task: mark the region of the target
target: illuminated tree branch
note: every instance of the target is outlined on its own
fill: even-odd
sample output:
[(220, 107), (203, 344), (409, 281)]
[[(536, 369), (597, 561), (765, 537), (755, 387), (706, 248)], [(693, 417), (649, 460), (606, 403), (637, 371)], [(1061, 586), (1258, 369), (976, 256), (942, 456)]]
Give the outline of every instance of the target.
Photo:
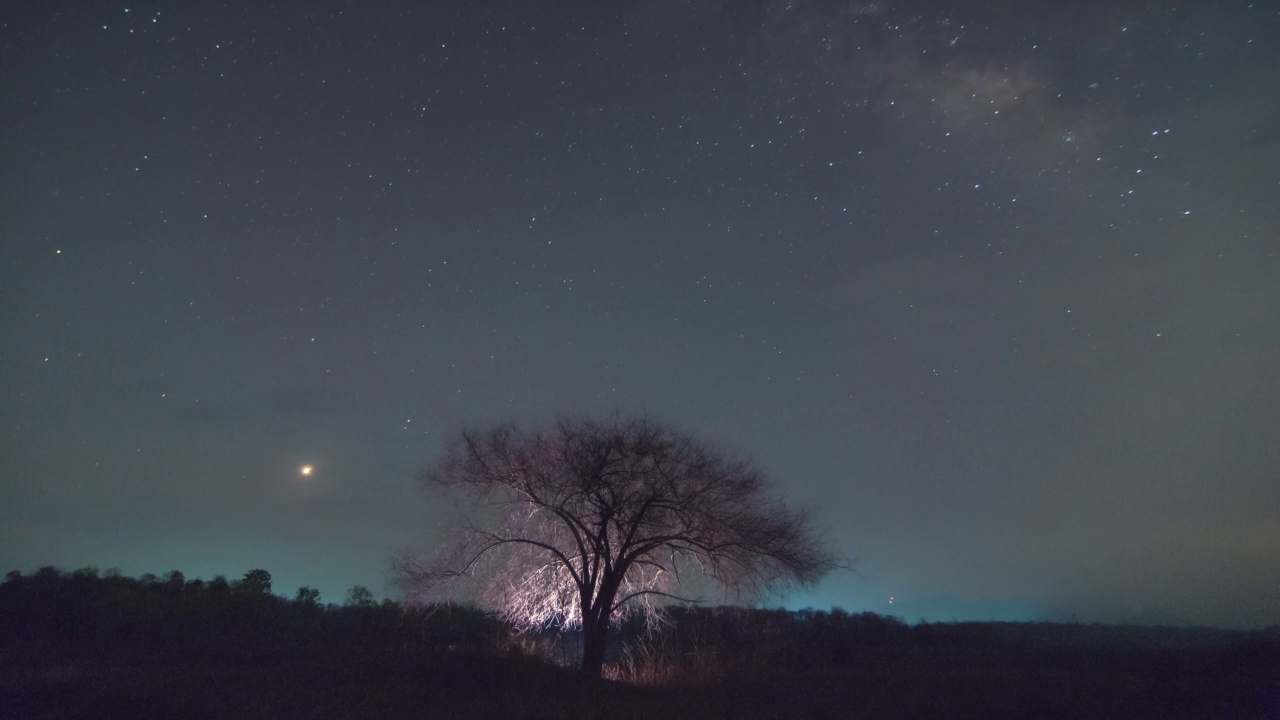
[(404, 559), (399, 566), (401, 583), (412, 600), (473, 599), (520, 627), (581, 626), (584, 634), (583, 672), (599, 675), (610, 622), (638, 613), (654, 622), (664, 602), (695, 602), (677, 592), (679, 588), (709, 580), (735, 598), (752, 597), (793, 584), (809, 585), (840, 564), (824, 548), (804, 513), (790, 509), (772, 495), (764, 476), (748, 463), (709, 448), (691, 437), (649, 420), (562, 421), (550, 428), (526, 432), (504, 425), (487, 432), (465, 431), (426, 479), (432, 487), (456, 493), (474, 512), (445, 534), (439, 550), (427, 560)]

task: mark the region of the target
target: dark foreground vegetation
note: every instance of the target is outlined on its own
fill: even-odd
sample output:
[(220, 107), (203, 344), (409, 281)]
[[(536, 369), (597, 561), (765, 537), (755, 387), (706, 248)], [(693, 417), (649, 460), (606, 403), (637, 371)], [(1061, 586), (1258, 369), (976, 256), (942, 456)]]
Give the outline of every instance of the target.
[(591, 682), (561, 662), (577, 656), (574, 636), (519, 636), (493, 617), (472, 608), (445, 605), (425, 611), (374, 600), (364, 588), (353, 588), (342, 605), (322, 605), (315, 591), (302, 587), (292, 600), (271, 594), (270, 575), (258, 569), (233, 582), (187, 580), (178, 572), (135, 579), (88, 570), (65, 573), (49, 567), (29, 576), (11, 572), (0, 588), (0, 718), (663, 718), (1280, 718), (1280, 633), (1033, 623), (959, 623), (911, 625), (870, 613), (730, 609), (678, 609), (667, 626), (651, 634), (636, 626), (623, 628), (608, 657), (610, 680)]

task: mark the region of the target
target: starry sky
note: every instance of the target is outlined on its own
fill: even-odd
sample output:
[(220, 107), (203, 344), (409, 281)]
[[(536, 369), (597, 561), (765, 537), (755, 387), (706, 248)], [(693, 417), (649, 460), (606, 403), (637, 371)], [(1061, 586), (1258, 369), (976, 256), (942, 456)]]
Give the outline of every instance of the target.
[(614, 2), (307, 2), (284, 3), (29, 3), (0, 15), (0, 566), (28, 571), (45, 564), (208, 577), (268, 568), (281, 595), (310, 584), (333, 602), (357, 582), (384, 593), (391, 552), (429, 544), (449, 508), (426, 494), (417, 479), (460, 428), (584, 415), (648, 414), (756, 461), (856, 565), (786, 602), (919, 618), (1198, 623), (1250, 628), (1280, 621), (1280, 92), (1280, 7), (1266, 2), (694, 0)]

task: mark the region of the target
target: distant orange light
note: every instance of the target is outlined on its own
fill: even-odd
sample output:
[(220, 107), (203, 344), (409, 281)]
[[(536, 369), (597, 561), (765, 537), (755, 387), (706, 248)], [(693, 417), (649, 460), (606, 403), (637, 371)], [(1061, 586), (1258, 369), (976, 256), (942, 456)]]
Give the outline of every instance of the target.
[(303, 465), (299, 471), (302, 476), (310, 476), (314, 473), (314, 469), (312, 465)]

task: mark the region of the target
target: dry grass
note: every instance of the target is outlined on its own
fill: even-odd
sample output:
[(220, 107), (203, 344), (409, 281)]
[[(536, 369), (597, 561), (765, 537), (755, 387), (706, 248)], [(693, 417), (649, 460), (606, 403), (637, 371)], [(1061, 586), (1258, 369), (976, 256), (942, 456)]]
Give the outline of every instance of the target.
[(722, 609), (683, 610), (656, 636), (623, 626), (616, 636), (625, 645), (605, 681), (592, 681), (559, 664), (582, 655), (572, 636), (545, 635), (510, 638), (506, 627), (472, 608), (446, 607), (425, 615), (391, 605), (326, 609), (270, 596), (168, 581), (140, 581), (43, 572), (0, 584), (0, 720), (269, 718), (273, 720), (460, 718), (550, 720), (759, 718), (870, 719), (962, 718), (1275, 720), (1280, 717), (1280, 630), (1244, 633), (1198, 628), (1172, 629), (1036, 623), (956, 623), (913, 626), (871, 613)]
[(511, 718), (516, 720), (622, 718), (744, 718), (986, 718), (1263, 719), (1280, 717), (1280, 665), (1275, 659), (1178, 653), (1057, 653), (1012, 655), (980, 650), (940, 651), (896, 649), (863, 653), (852, 667), (801, 672), (723, 663), (715, 653), (664, 664), (656, 651), (634, 667), (630, 681), (585, 681), (574, 672), (529, 659), (444, 654), (410, 660), (389, 655), (247, 665), (181, 665), (138, 667), (8, 667), (0, 677), (0, 717), (57, 720), (76, 718), (350, 718)]

